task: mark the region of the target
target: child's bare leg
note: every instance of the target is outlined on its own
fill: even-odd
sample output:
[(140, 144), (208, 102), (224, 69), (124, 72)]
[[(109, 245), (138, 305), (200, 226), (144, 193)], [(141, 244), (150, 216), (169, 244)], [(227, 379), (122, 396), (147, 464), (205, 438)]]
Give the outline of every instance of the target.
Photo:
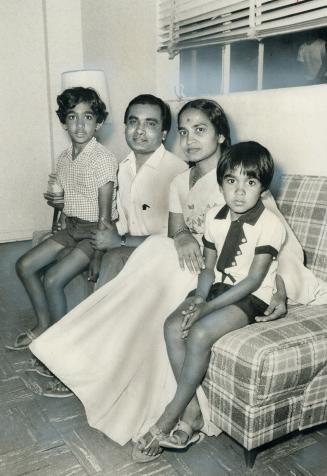
[[(186, 340), (182, 338), (181, 326), (182, 318), (181, 312), (185, 307), (185, 303), (183, 303), (166, 319), (164, 326), (164, 332), (167, 350), (171, 366), (175, 376), (176, 381), (178, 381), (184, 361), (186, 350)], [(153, 435), (149, 432), (143, 435), (144, 444), (142, 449), (144, 453), (150, 456), (160, 453), (162, 450), (157, 439), (153, 439)], [(184, 420), (193, 426), (193, 417), (189, 416), (189, 420)], [(198, 428), (194, 428), (195, 431)], [(200, 409), (197, 414), (200, 412)]]
[(55, 321), (57, 321), (63, 317), (67, 312), (67, 302), (64, 290), (65, 287), (70, 281), (87, 267), (90, 261), (89, 257), (84, 252), (79, 249), (74, 249), (66, 256), (47, 271), (44, 277), (44, 285), (51, 318)]
[[(165, 322), (165, 336), (168, 354), (174, 374), (178, 383), (176, 394), (173, 399), (167, 406), (164, 412), (157, 422), (157, 427), (168, 435), (181, 417), (186, 422), (196, 431), (202, 427), (203, 421), (198, 402), (195, 393), (198, 386), (202, 381), (208, 366), (213, 343), (226, 333), (248, 324), (248, 319), (244, 312), (235, 306), (230, 306), (204, 317), (191, 328), (187, 339), (181, 339), (181, 305)], [(159, 442), (155, 440), (143, 452), (150, 455), (158, 453)], [(181, 442), (187, 441), (188, 436), (180, 432)], [(144, 438), (146, 442), (151, 441), (151, 434), (145, 434)]]
[[(181, 325), (183, 317), (181, 311), (182, 305), (172, 314), (167, 319), (164, 326), (164, 331), (167, 350), (171, 366), (178, 383), (185, 359), (186, 351), (186, 345), (187, 341), (182, 335)], [(195, 394), (186, 408), (181, 418), (184, 422), (188, 423), (194, 431), (200, 430), (203, 425), (203, 418), (197, 398)], [(179, 430), (176, 434), (182, 443), (186, 442), (188, 438), (187, 434)]]
[(41, 279), (41, 270), (47, 265), (54, 261), (59, 253), (63, 248), (63, 246), (50, 238), (32, 249), (19, 258), (16, 264), (16, 271), (30, 299), (37, 318), (37, 324), (32, 330), (35, 335), (39, 335), (50, 326), (50, 316), (48, 308), (48, 303), (46, 297), (43, 283)]
[(208, 368), (211, 352), (211, 348), (215, 341), (224, 335), (234, 330), (242, 327), (248, 324), (248, 317), (241, 309), (236, 306), (229, 306), (225, 308), (205, 316), (193, 325), (187, 338), (186, 347), (186, 352), (182, 370), (179, 377), (177, 389), (174, 398), (167, 406), (163, 414), (159, 419), (157, 423), (160, 429), (166, 433), (169, 433), (175, 425), (179, 418), (184, 412), (187, 406), (194, 396), (197, 388), (202, 381)]

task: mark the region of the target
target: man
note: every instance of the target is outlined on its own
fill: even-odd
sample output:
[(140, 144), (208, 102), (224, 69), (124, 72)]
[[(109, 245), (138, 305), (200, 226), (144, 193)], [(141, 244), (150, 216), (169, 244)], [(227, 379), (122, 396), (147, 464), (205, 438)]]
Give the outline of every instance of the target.
[(119, 220), (117, 224), (118, 233), (113, 226), (105, 222), (106, 230), (95, 232), (93, 236), (93, 245), (100, 250), (107, 251), (103, 258), (97, 287), (101, 286), (115, 277), (121, 270), (136, 247), (144, 241), (149, 235), (156, 234), (167, 235), (168, 227), (168, 216), (169, 186), (174, 177), (188, 168), (186, 163), (165, 149), (163, 144), (171, 127), (171, 115), (169, 106), (160, 99), (154, 96), (146, 94), (135, 97), (129, 104), (124, 115), (125, 133), (126, 141), (132, 151), (120, 164), (118, 174), (118, 202)]
[(319, 32), (315, 34), (315, 33), (309, 31), (309, 36), (306, 42), (305, 42), (299, 46), (297, 61), (302, 64), (304, 76), (308, 84), (318, 84), (327, 82), (327, 47), (326, 40), (319, 37)]

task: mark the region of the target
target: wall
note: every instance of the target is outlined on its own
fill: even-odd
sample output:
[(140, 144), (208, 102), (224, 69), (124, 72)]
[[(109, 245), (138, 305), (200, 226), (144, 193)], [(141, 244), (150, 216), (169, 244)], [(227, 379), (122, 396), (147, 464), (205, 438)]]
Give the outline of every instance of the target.
[[(40, 198), (42, 190), (40, 184), (46, 182), (47, 172), (51, 165), (51, 151), (48, 121), (46, 69), (42, 2), (12, 0), (0, 3), (0, 56), (1, 60), (0, 87), (0, 99), (6, 120), (2, 122), (0, 149), (1, 165), (1, 192), (0, 209), (1, 223), (0, 240), (19, 239), (29, 236), (38, 221), (36, 217), (43, 212)], [(26, 22), (26, 18), (30, 18), (32, 12), (33, 22)]]
[[(260, 141), (270, 149), (277, 165), (277, 171), (274, 183), (275, 187), (281, 173), (318, 174), (327, 175), (326, 148), (327, 144), (326, 123), (327, 97), (327, 88), (325, 84), (317, 86), (289, 88), (249, 92), (245, 92), (213, 97), (223, 106), (230, 122), (233, 141), (248, 140), (255, 140)], [(179, 89), (179, 56), (169, 61), (167, 53), (157, 53), (157, 94), (170, 102), (172, 109), (176, 114), (186, 100), (178, 101)], [(178, 155), (182, 155), (176, 134), (170, 134), (168, 144)]]
[(97, 0), (95, 9), (95, 0), (82, 0), (82, 21), (85, 68), (104, 69), (109, 87), (111, 122), (102, 128), (100, 138), (121, 160), (128, 151), (124, 138), (123, 115), (128, 102), (135, 96), (142, 93), (156, 93), (156, 28), (156, 0)]
[(1, 220), (0, 241), (5, 241), (30, 239), (34, 229), (48, 229), (51, 222), (52, 211), (43, 198), (48, 176), (53, 165), (54, 157), (67, 141), (54, 114), (56, 95), (60, 88), (60, 73), (64, 70), (82, 66), (82, 43), (80, 9), (80, 0), (17, 0), (0, 0), (0, 98), (3, 110), (3, 117), (0, 144), (1, 172), (0, 203), (0, 216)]
[[(52, 212), (42, 197), (55, 158), (68, 142), (55, 114), (55, 99), (60, 89), (60, 73), (66, 70), (85, 68), (105, 69), (108, 81), (111, 104), (111, 122), (103, 128), (100, 139), (122, 159), (128, 151), (124, 137), (123, 114), (129, 100), (137, 94), (149, 92), (174, 101), (173, 106), (177, 111), (182, 104), (175, 99), (178, 88), (179, 59), (168, 60), (168, 55), (156, 53), (156, 0), (35, 0), (0, 0), (0, 99), (5, 111), (0, 140), (1, 173), (0, 202), (0, 241), (29, 239), (35, 229), (49, 229)], [(325, 114), (327, 102), (327, 86), (310, 87), (233, 94), (216, 98), (225, 109), (230, 120), (234, 140), (258, 139), (271, 149), (280, 171), (327, 175), (326, 163), (327, 137), (325, 129)]]
[(61, 125), (55, 112), (57, 108), (56, 96), (62, 91), (61, 86), (61, 73), (65, 71), (84, 68), (83, 55), (82, 24), (81, 17), (81, 0), (43, 0), (45, 15), (46, 38), (47, 56), (45, 60), (48, 66), (48, 96), (51, 139), (53, 150), (53, 165), (58, 154), (66, 147), (69, 142), (66, 134)]

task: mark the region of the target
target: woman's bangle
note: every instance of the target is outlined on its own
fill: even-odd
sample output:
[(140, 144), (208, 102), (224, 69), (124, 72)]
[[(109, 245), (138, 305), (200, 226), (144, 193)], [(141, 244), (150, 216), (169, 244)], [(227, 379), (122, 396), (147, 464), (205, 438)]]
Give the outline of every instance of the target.
[(174, 239), (181, 234), (186, 232), (190, 233), (190, 232), (189, 228), (185, 225), (182, 225), (182, 226), (178, 228), (174, 234), (172, 236), (173, 240)]
[(206, 298), (199, 294), (195, 294), (194, 296), (196, 299), (200, 299), (201, 301), (197, 303), (201, 303), (206, 301)]

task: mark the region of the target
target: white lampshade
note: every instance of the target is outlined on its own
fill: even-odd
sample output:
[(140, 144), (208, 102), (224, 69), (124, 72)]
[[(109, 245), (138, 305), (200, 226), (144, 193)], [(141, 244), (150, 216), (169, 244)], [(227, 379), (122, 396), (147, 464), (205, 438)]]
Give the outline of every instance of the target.
[(107, 84), (105, 75), (104, 71), (100, 70), (74, 70), (72, 71), (67, 71), (62, 73), (62, 91), (69, 88), (81, 86), (82, 87), (88, 87), (92, 88), (97, 92), (101, 99), (106, 105), (107, 110), (109, 113), (109, 97)]

